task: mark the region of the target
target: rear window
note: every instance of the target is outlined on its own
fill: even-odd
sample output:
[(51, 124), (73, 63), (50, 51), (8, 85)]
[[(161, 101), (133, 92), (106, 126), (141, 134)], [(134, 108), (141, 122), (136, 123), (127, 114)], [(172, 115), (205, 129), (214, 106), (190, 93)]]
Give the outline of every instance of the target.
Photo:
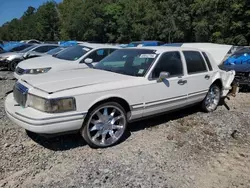
[(209, 70), (212, 71), (213, 70), (211, 64), (211, 63), (206, 53), (204, 52), (202, 52), (203, 55), (207, 63)]
[(204, 59), (202, 57), (200, 53), (201, 52), (193, 51), (183, 51), (183, 55), (184, 54), (187, 65), (188, 73), (191, 74), (203, 72), (206, 72), (207, 70)]

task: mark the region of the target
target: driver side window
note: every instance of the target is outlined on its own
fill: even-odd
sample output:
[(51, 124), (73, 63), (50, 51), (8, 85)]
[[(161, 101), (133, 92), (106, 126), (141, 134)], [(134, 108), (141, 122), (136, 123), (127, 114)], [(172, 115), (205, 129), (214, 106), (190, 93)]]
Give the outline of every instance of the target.
[(180, 53), (178, 52), (167, 52), (163, 54), (160, 59), (157, 63), (157, 64), (152, 73), (152, 79), (160, 78), (159, 77), (160, 73), (163, 72), (168, 72), (170, 75), (170, 77), (180, 76), (183, 75), (183, 68)]
[(87, 58), (89, 58), (93, 60), (93, 62), (98, 62), (100, 61), (109, 54), (109, 49), (99, 49), (94, 51), (90, 54), (89, 54)]

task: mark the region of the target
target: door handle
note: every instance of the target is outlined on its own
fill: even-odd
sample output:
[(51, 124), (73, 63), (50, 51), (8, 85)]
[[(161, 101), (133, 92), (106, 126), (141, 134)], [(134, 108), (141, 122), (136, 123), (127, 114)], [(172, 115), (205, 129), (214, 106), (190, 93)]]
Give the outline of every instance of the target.
[(208, 79), (206, 80), (210, 79), (210, 76), (209, 75), (205, 75), (205, 79)]
[(183, 85), (187, 83), (187, 80), (181, 80), (183, 79), (179, 80), (177, 83), (180, 85)]

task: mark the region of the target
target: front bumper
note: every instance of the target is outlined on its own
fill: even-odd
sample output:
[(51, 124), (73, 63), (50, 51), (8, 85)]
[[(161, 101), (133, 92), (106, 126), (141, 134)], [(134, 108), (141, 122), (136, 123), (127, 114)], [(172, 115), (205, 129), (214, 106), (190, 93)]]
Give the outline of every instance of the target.
[(14, 78), (18, 79), (17, 80), (21, 78), (21, 75), (20, 75), (15, 72), (14, 73)]
[(75, 112), (59, 114), (50, 114), (42, 112), (39, 111), (29, 107), (25, 108), (18, 106), (15, 101), (13, 96), (13, 92), (7, 96), (7, 97), (5, 101), (5, 110), (7, 115), (11, 121), (29, 131), (42, 134), (54, 134), (73, 131), (79, 130), (82, 126), (86, 113), (77, 113)]
[(0, 67), (8, 67), (9, 61), (7, 60), (0, 60)]

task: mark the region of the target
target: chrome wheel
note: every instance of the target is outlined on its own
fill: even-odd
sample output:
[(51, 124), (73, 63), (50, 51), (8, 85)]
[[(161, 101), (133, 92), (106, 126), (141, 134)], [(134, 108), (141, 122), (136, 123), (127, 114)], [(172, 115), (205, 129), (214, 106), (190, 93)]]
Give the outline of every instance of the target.
[(125, 115), (123, 111), (115, 105), (109, 105), (107, 106), (103, 106), (96, 109), (91, 115), (86, 126), (87, 130), (87, 135), (90, 140), (94, 145), (103, 147), (107, 147), (114, 144), (118, 141), (120, 140), (124, 133), (126, 128), (126, 124), (127, 124)]
[(218, 86), (214, 85), (213, 84), (210, 88), (208, 93), (206, 97), (204, 103), (205, 101), (205, 106), (208, 112), (209, 111), (214, 111), (217, 107), (220, 101), (221, 94), (220, 89)]

